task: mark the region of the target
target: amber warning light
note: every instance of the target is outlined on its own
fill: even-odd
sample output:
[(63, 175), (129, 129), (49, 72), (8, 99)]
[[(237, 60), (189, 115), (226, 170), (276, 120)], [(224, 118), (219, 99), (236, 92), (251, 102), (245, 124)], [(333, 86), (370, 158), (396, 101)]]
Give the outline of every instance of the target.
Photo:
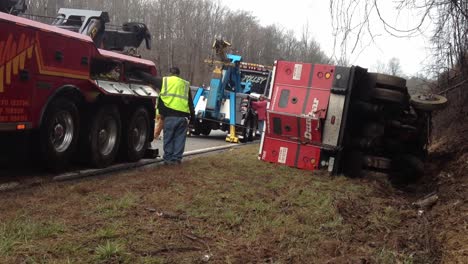
[(16, 129), (19, 130), (24, 130), (26, 128), (25, 124), (17, 124)]

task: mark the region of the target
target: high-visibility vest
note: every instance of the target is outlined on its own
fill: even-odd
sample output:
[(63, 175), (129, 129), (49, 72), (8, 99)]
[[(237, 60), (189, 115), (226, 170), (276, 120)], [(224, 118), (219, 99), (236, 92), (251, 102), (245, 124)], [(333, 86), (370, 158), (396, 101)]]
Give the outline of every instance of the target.
[(181, 112), (190, 113), (189, 105), (188, 103), (190, 88), (190, 83), (176, 76), (171, 76), (163, 78), (162, 87), (160, 95), (159, 95), (165, 106), (174, 110), (181, 111)]

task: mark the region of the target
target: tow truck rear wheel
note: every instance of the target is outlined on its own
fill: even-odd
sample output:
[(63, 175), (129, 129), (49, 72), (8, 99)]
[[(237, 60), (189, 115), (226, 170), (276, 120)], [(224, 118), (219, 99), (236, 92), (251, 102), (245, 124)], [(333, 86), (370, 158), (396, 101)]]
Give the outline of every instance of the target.
[(92, 121), (89, 136), (89, 140), (88, 142), (90, 150), (90, 160), (92, 165), (100, 168), (108, 166), (115, 160), (119, 147), (121, 136), (121, 122), (119, 112), (115, 106), (111, 105), (105, 105), (98, 110)]
[(242, 139), (240, 139), (241, 143), (245, 143), (248, 142), (253, 141), (254, 137), (254, 131), (253, 122), (254, 120), (250, 117), (248, 117), (245, 121), (245, 126), (246, 127), (242, 128)]
[(140, 160), (144, 155), (149, 143), (149, 139), (150, 123), (148, 111), (143, 107), (139, 107), (133, 111), (129, 117), (125, 121), (126, 125), (127, 124), (123, 130), (122, 143), (121, 148), (123, 153), (126, 160), (132, 162)]
[(211, 133), (211, 128), (206, 126), (205, 126), (201, 128), (200, 131), (201, 134), (207, 136)]
[(79, 130), (79, 116), (77, 108), (74, 102), (64, 98), (58, 98), (51, 102), (44, 115), (44, 119), (41, 125), (39, 133), (40, 140), (39, 141), (41, 153), (47, 167), (57, 170), (60, 170), (66, 167), (76, 149)]
[(193, 128), (190, 132), (191, 134), (196, 136), (200, 135), (200, 130), (196, 128), (194, 130)]

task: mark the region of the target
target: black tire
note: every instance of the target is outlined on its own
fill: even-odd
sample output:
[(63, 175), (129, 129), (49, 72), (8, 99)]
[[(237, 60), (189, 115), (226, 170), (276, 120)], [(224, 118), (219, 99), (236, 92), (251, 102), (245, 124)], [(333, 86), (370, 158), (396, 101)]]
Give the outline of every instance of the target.
[(385, 126), (381, 124), (373, 122), (372, 123), (368, 123), (363, 126), (362, 129), (361, 135), (365, 137), (380, 137), (384, 135), (385, 133)]
[(193, 135), (197, 135), (196, 136), (200, 135), (200, 133), (201, 133), (199, 129), (195, 128), (196, 129), (193, 129), (189, 132)]
[(402, 92), (384, 88), (377, 87), (372, 90), (372, 97), (374, 98), (382, 101), (404, 105), (407, 99), (407, 96), (403, 93)]
[(253, 141), (254, 136), (254, 132), (253, 121), (252, 117), (247, 117), (247, 118), (245, 121), (245, 126), (246, 127), (242, 128), (242, 137), (240, 140), (241, 143), (245, 143), (251, 141)]
[(364, 166), (367, 168), (370, 168), (380, 170), (390, 170), (392, 166), (392, 160), (384, 157), (367, 155), (363, 157)]
[(363, 153), (359, 151), (351, 151), (346, 154), (344, 159), (343, 162), (343, 172), (348, 176), (352, 178), (362, 177), (363, 163)]
[(411, 96), (410, 103), (415, 109), (425, 111), (431, 111), (438, 110), (444, 108), (447, 104), (447, 100), (448, 99), (443, 96), (434, 94), (429, 95), (425, 95), (418, 94)]
[(122, 139), (121, 149), (124, 155), (124, 159), (128, 161), (133, 162), (137, 161), (143, 158), (150, 142), (149, 143), (150, 131), (150, 120), (148, 111), (143, 107), (139, 107), (134, 110), (129, 117), (125, 120), (125, 124), (122, 130), (123, 134)]
[(208, 127), (205, 126), (201, 128), (200, 132), (202, 135), (209, 136), (210, 132), (211, 134), (211, 129), (212, 128)]
[(383, 87), (392, 90), (399, 91), (405, 93), (408, 91), (406, 85), (406, 79), (399, 77), (385, 74), (377, 73), (369, 73), (370, 77), (373, 79), (375, 79), (376, 87)]
[(119, 112), (115, 106), (110, 105), (106, 105), (99, 108), (91, 123), (89, 134), (89, 141), (88, 141), (90, 152), (90, 161), (93, 166), (100, 168), (109, 166), (115, 159), (118, 152), (121, 136), (121, 121)]
[(64, 98), (57, 98), (50, 103), (44, 115), (44, 119), (40, 127), (39, 134), (39, 145), (42, 159), (47, 167), (54, 170), (62, 170), (68, 165), (77, 147), (77, 142), (79, 135), (79, 129), (80, 125), (79, 120), (79, 112), (74, 102)]

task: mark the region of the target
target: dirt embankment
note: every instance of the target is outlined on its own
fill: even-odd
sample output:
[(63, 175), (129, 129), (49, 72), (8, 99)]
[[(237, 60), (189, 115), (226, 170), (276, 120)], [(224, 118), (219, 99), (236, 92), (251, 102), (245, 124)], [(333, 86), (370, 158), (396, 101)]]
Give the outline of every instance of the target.
[(444, 94), (449, 99), (449, 105), (443, 110), (433, 114), (433, 130), (429, 161), (427, 162), (428, 172), (419, 191), (436, 194), (438, 199), (434, 206), (425, 212), (430, 227), (440, 246), (442, 263), (467, 263), (468, 255), (468, 150), (468, 83)]

